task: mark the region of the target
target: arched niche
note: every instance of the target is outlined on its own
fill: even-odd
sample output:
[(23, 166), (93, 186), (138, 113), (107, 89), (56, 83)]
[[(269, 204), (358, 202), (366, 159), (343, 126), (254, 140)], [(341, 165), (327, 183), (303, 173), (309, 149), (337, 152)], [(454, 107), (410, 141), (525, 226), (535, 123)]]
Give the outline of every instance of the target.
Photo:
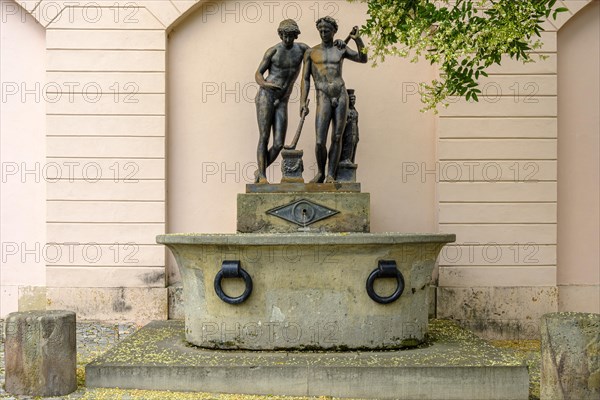
[[(337, 37), (344, 39), (353, 26), (364, 23), (366, 16), (366, 4), (342, 1), (328, 2), (284, 2), (270, 10), (260, 2), (245, 8), (244, 2), (210, 2), (215, 8), (199, 7), (168, 34), (168, 158), (168, 231), (173, 232), (235, 232), (236, 194), (245, 191), (245, 184), (251, 182), (256, 165), (256, 147), (258, 138), (254, 100), (257, 89), (254, 74), (266, 49), (280, 41), (276, 30), (280, 21), (288, 17), (296, 19), (302, 32), (298, 40), (312, 46), (321, 42), (314, 22), (321, 16), (331, 14), (341, 23)], [(412, 64), (406, 60), (391, 59), (377, 68), (345, 61), (344, 76), (347, 87), (356, 89), (360, 122), (360, 141), (357, 158), (359, 180), (363, 185), (363, 191), (371, 192), (372, 231), (433, 231), (435, 227), (435, 176), (406, 175), (407, 168), (414, 165), (435, 170), (435, 116), (420, 113), (421, 104), (415, 90), (418, 82), (431, 79), (435, 71), (426, 63)], [(304, 149), (305, 179), (310, 180), (315, 173), (314, 138), (315, 99), (311, 94), (312, 112), (306, 120), (298, 148)], [(300, 83), (298, 79), (289, 106), (289, 121), (287, 141), (291, 141), (299, 121), (299, 101)], [(272, 181), (278, 182), (281, 175), (278, 161), (270, 170)]]
[(598, 251), (600, 214), (598, 183), (600, 179), (600, 124), (598, 111), (600, 107), (600, 58), (598, 50), (600, 46), (600, 2), (594, 0), (558, 30), (558, 49), (559, 53), (558, 74), (558, 240), (557, 255), (558, 260), (557, 279), (559, 290), (559, 310), (600, 312), (600, 255)]

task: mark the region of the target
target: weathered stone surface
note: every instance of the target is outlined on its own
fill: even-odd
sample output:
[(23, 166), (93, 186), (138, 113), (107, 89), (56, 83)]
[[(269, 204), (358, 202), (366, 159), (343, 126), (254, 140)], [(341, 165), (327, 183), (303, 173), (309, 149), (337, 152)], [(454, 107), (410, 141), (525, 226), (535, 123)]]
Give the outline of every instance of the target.
[(437, 299), (437, 317), (457, 321), (462, 326), (475, 332), (486, 339), (539, 339), (540, 325), (540, 320), (543, 314), (557, 311), (557, 302), (558, 292), (556, 287), (524, 287), (439, 287)]
[(168, 315), (169, 319), (184, 319), (183, 296), (183, 287), (180, 281), (176, 284), (172, 285), (168, 287), (168, 295), (169, 311)]
[(18, 311), (25, 311), (42, 310), (46, 308), (47, 301), (46, 296), (47, 287), (31, 286), (26, 287), (19, 287)]
[(435, 318), (436, 318), (437, 298), (437, 287), (435, 286), (430, 286), (429, 289), (429, 307), (428, 314), (430, 319)]
[(148, 324), (134, 335), (86, 366), (86, 386), (166, 390), (194, 391), (264, 395), (325, 396), (377, 399), (515, 400), (528, 398), (528, 380), (527, 367), (510, 354), (492, 346), (449, 321), (431, 321), (428, 345), (416, 349), (382, 352), (236, 352), (200, 349), (186, 344), (183, 321), (165, 321)]
[(600, 284), (591, 284), (589, 285), (559, 285), (558, 288), (559, 293), (558, 298), (558, 311), (572, 311), (588, 313), (600, 313)]
[(600, 398), (600, 314), (576, 313), (565, 312), (545, 314), (542, 318), (542, 325), (541, 330), (542, 340), (541, 389), (541, 400), (596, 400)]
[(278, 184), (246, 184), (246, 193), (303, 193), (342, 192), (361, 192), (361, 184), (359, 183), (342, 182), (330, 183), (301, 183), (286, 182)]
[(167, 288), (47, 288), (48, 309), (65, 309), (75, 311), (80, 320), (96, 320), (130, 322), (145, 324), (153, 320), (168, 319), (168, 299)]
[[(241, 233), (292, 233), (307, 228), (311, 231), (322, 232), (370, 232), (370, 195), (366, 193), (343, 193), (264, 193), (238, 194), (237, 203), (237, 231)], [(277, 216), (268, 214), (267, 212), (281, 206), (285, 206), (303, 200), (337, 211), (337, 214), (310, 224), (304, 227), (292, 222), (287, 221)]]
[(40, 396), (59, 396), (69, 394), (77, 388), (76, 375), (76, 318), (75, 313), (67, 311), (29, 311), (8, 314), (5, 324), (5, 363), (6, 367), (5, 390), (10, 393), (19, 395)]
[[(429, 284), (437, 256), (443, 245), (455, 239), (453, 235), (365, 234), (306, 234), (162, 235), (156, 241), (167, 245), (173, 251), (182, 275), (187, 340), (197, 345), (210, 348), (245, 349), (295, 349), (394, 348), (415, 345), (424, 340), (428, 322)], [(215, 293), (214, 280), (224, 260), (239, 260), (242, 266), (252, 277), (254, 289), (248, 300), (241, 304), (231, 305), (222, 301)], [(404, 292), (397, 301), (385, 305), (374, 302), (367, 294), (366, 281), (370, 273), (377, 268), (379, 260), (394, 260), (405, 281)], [(231, 296), (238, 296), (244, 289), (242, 279), (224, 279), (223, 290)], [(379, 279), (375, 283), (376, 292), (386, 297), (396, 289), (395, 279)]]

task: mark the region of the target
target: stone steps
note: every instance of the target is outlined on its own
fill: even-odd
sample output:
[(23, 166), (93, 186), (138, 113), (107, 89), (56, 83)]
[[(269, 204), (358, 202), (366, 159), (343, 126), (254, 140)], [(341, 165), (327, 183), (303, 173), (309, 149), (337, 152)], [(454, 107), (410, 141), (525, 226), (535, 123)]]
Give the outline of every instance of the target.
[(86, 367), (86, 384), (88, 388), (108, 388), (187, 391), (265, 395), (322, 396), (374, 399), (458, 399), (462, 400), (507, 399), (528, 399), (528, 387), (529, 379), (526, 366), (509, 353), (494, 347), (451, 322), (432, 320), (427, 344), (416, 349), (379, 352), (366, 351), (334, 352), (224, 351), (200, 349), (184, 341), (184, 324), (180, 321), (158, 321), (152, 322)]

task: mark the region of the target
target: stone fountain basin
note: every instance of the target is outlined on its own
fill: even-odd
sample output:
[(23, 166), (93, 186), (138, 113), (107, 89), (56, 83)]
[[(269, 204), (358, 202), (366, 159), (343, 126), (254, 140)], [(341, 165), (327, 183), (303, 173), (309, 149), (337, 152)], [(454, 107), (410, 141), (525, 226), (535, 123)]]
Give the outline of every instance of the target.
[[(186, 340), (195, 345), (207, 348), (261, 350), (296, 349), (389, 349), (415, 346), (424, 341), (428, 326), (429, 285), (437, 257), (444, 244), (456, 241), (454, 234), (346, 233), (307, 233), (286, 234), (171, 234), (157, 236), (157, 242), (166, 245), (174, 254), (182, 276)], [(215, 293), (214, 280), (225, 260), (237, 260), (253, 280), (253, 291), (245, 302), (233, 305), (223, 302)], [(380, 260), (395, 261), (404, 278), (405, 288), (399, 299), (389, 304), (379, 304), (370, 298), (366, 289), (367, 278), (378, 266)], [(242, 278), (223, 279), (222, 289), (230, 296), (236, 297), (245, 290)], [(381, 296), (388, 296), (396, 289), (396, 278), (383, 278), (375, 280), (374, 289)]]

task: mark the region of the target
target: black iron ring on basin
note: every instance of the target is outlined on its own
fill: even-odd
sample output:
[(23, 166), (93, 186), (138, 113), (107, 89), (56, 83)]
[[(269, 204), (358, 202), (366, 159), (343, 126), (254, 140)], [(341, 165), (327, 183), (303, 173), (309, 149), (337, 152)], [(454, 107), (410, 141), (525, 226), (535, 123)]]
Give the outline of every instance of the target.
[[(366, 285), (366, 289), (370, 298), (376, 302), (382, 304), (388, 304), (394, 302), (402, 295), (405, 285), (404, 279), (402, 273), (397, 268), (396, 262), (392, 260), (380, 260), (376, 269), (372, 271), (367, 280)], [(392, 295), (385, 297), (379, 296), (375, 291), (373, 286), (376, 279), (379, 278), (395, 278), (397, 282), (397, 287)]]
[[(239, 304), (244, 302), (251, 294), (253, 287), (252, 278), (243, 268), (242, 270), (239, 259), (234, 261), (223, 261), (221, 269), (216, 275), (214, 281), (214, 286), (217, 296), (223, 301), (229, 304)], [(242, 278), (245, 283), (245, 290), (239, 297), (230, 297), (222, 289), (221, 285), (223, 278)]]

